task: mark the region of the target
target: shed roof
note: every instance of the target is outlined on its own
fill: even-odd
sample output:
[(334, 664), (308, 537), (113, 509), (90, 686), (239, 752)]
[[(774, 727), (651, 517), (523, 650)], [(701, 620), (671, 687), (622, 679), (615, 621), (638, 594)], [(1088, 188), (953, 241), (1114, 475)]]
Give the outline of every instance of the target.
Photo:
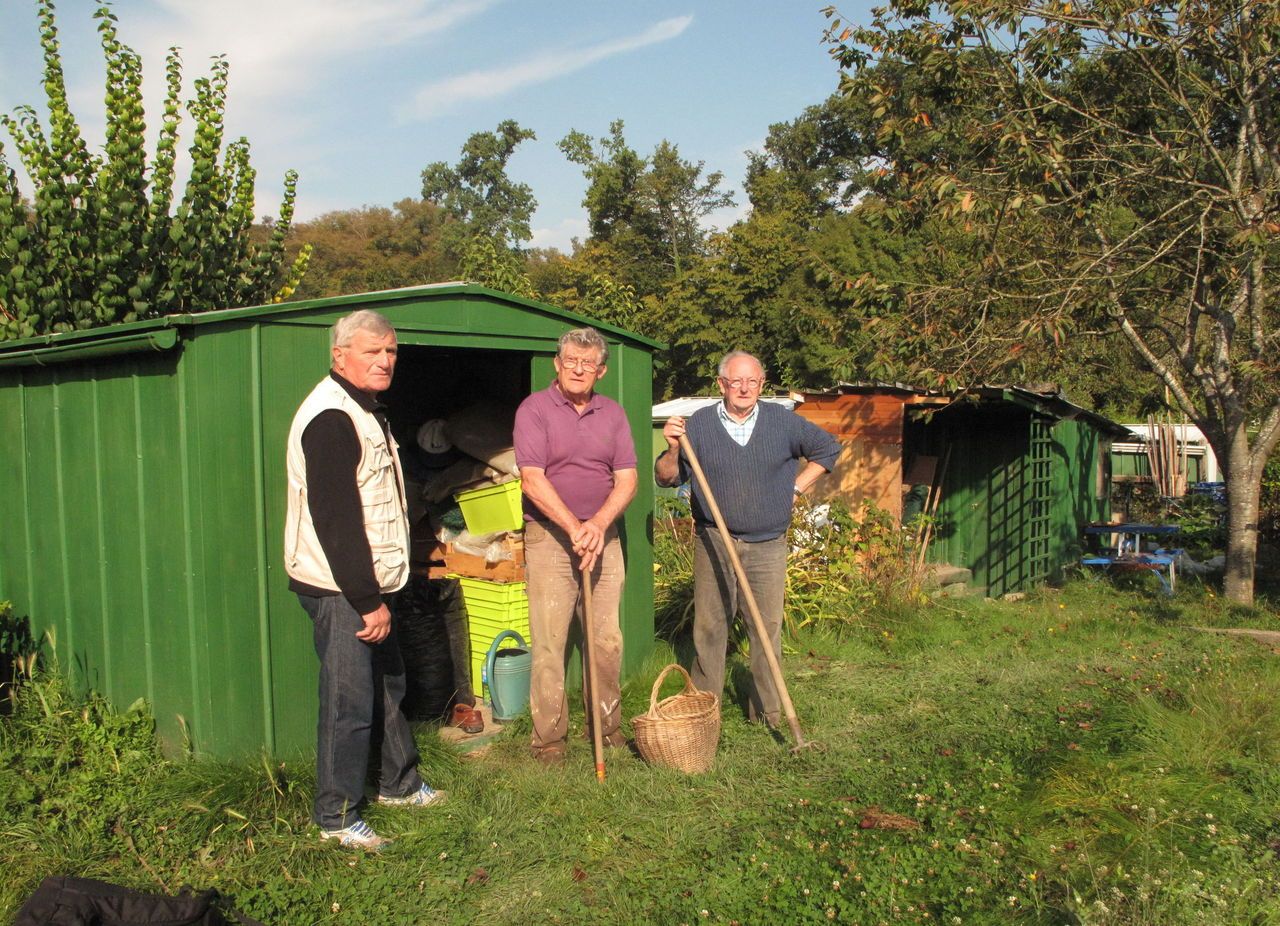
[(0, 366), (39, 366), (88, 357), (171, 349), (181, 341), (180, 327), (207, 325), (250, 318), (281, 318), (336, 309), (349, 305), (367, 305), (372, 298), (382, 302), (406, 301), (426, 296), (479, 295), (526, 307), (541, 314), (561, 317), (566, 322), (592, 326), (606, 334), (652, 350), (664, 347), (662, 343), (627, 330), (544, 303), (466, 282), (445, 282), (308, 300), (193, 313), (179, 313), (140, 321), (103, 326), (77, 331), (42, 335), (0, 343)]
[[(669, 417), (675, 415), (686, 417), (707, 406), (715, 404), (721, 400), (721, 396), (697, 396), (676, 398), (653, 405), (652, 413), (655, 420), (664, 420)], [(770, 402), (781, 405), (786, 408), (791, 409), (797, 404), (795, 399), (785, 396), (761, 396), (760, 401)]]
[(902, 396), (908, 404), (941, 407), (967, 401), (1005, 401), (1024, 407), (1034, 412), (1058, 419), (1077, 419), (1085, 421), (1114, 438), (1129, 438), (1131, 432), (1125, 427), (1099, 414), (1072, 403), (1058, 391), (1043, 391), (1023, 386), (985, 384), (949, 391), (924, 389), (899, 383), (856, 383), (840, 382), (826, 390), (803, 393), (809, 396), (892, 394)]

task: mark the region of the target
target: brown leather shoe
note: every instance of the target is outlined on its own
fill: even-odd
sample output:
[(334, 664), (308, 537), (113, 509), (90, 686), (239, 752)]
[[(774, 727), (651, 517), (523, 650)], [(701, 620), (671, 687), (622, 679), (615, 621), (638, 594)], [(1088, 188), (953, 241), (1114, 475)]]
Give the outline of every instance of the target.
[(483, 717), (479, 710), (464, 704), (456, 704), (453, 709), (448, 725), (460, 728), (466, 733), (473, 734), (483, 731), (484, 727)]

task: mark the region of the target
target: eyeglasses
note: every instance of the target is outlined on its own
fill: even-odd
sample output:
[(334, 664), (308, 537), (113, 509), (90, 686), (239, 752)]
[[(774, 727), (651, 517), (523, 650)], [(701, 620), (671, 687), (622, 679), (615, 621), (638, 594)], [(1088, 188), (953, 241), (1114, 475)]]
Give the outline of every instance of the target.
[(566, 358), (560, 357), (559, 361), (560, 367), (574, 370), (579, 370), (585, 373), (593, 373), (597, 371), (600, 365), (594, 362), (582, 359), (570, 358)]
[(727, 379), (721, 376), (721, 382), (730, 388), (734, 389), (738, 389), (745, 385), (749, 390), (759, 390), (764, 384), (765, 380), (758, 378), (743, 378)]

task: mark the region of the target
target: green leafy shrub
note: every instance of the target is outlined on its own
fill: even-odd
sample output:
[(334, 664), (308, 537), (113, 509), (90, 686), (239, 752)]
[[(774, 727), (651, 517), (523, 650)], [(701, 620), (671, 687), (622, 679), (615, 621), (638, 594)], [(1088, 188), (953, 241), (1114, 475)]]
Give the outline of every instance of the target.
[(807, 626), (875, 625), (891, 619), (905, 606), (920, 604), (920, 571), (916, 565), (914, 531), (899, 527), (894, 516), (867, 500), (856, 515), (841, 501), (825, 504), (825, 517), (818, 517), (819, 509), (802, 502), (789, 533), (791, 548), (788, 565), (787, 600), (787, 621), (792, 630)]
[(284, 245), (292, 223), (298, 174), (287, 171), (278, 219), (259, 237), (254, 229), (256, 172), (251, 165), (248, 139), (223, 142), (229, 66), (225, 58), (215, 56), (208, 75), (194, 80), (195, 96), (184, 104), (193, 122), (190, 176), (180, 191), (176, 174), (183, 70), (177, 47), (170, 50), (165, 63), (166, 91), (154, 155), (147, 157), (141, 57), (118, 38), (116, 17), (108, 3), (94, 11), (106, 73), (105, 145), (96, 153), (86, 142), (69, 104), (53, 1), (37, 0), (44, 79), (32, 81), (45, 89), (48, 128), (41, 124), (35, 107), (23, 106), (0, 120), (33, 193), (29, 204), (22, 194), (18, 175), (0, 141), (0, 339), (70, 331), (184, 311), (200, 311), (282, 300), (296, 289), (311, 254), (309, 244), (286, 266)]
[(25, 659), (35, 653), (38, 647), (31, 632), (29, 618), (15, 616), (11, 602), (0, 600), (0, 652), (19, 660)]
[[(921, 603), (920, 572), (916, 566), (914, 530), (899, 528), (893, 516), (868, 501), (855, 516), (843, 502), (817, 507), (800, 502), (788, 533), (789, 553), (786, 595), (786, 623), (790, 634), (811, 626), (866, 626), (894, 620), (901, 609)], [(655, 624), (661, 637), (672, 639), (692, 626), (694, 527), (686, 505), (672, 499), (655, 523)]]
[(154, 733), (154, 723), (141, 700), (120, 713), (98, 694), (78, 695), (55, 665), (41, 670), (32, 659), (20, 685), (13, 689), (11, 712), (0, 726), (0, 838), (15, 849), (4, 858), (4, 886), (0, 886), (0, 910), (20, 899), (15, 893), (24, 886), (30, 891), (44, 875), (70, 873), (95, 876), (110, 859), (133, 853), (127, 826), (143, 811), (137, 797), (165, 767)]
[(1200, 560), (1207, 559), (1225, 550), (1226, 540), (1225, 513), (1222, 505), (1207, 495), (1187, 495), (1179, 501), (1173, 518), (1180, 527), (1176, 543), (1193, 557)]
[(38, 646), (31, 633), (29, 618), (15, 616), (11, 602), (0, 600), (0, 711), (8, 712), (12, 686), (21, 675), (28, 674), (33, 666)]
[(693, 619), (693, 590), (694, 528), (686, 503), (676, 499), (670, 499), (655, 522), (654, 533), (654, 586), (655, 628), (660, 638), (672, 640), (691, 629)]
[(1259, 529), (1261, 536), (1273, 543), (1280, 543), (1280, 454), (1274, 454), (1264, 469), (1261, 486)]

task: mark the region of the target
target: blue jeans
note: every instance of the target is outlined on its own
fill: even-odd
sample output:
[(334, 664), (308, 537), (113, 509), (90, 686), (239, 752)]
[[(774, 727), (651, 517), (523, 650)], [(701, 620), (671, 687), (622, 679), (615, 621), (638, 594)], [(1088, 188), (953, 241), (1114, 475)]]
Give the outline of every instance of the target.
[(400, 707), (406, 689), (405, 670), (394, 629), (381, 644), (370, 645), (354, 636), (364, 625), (363, 619), (342, 595), (315, 597), (299, 594), (298, 599), (313, 621), (315, 648), (320, 661), (317, 743), (317, 779), (313, 819), (323, 829), (341, 829), (354, 823), (364, 802), (364, 785), (368, 772), (371, 736), (375, 721), (382, 725), (380, 794), (396, 797), (411, 794), (423, 784), (417, 771), (418, 753), (412, 733)]

